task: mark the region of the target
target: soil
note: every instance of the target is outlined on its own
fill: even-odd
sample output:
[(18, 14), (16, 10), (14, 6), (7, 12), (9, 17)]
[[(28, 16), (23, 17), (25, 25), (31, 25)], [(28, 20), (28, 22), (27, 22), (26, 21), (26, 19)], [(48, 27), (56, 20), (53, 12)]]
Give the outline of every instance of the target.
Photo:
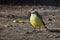
[[(34, 29), (34, 27), (30, 24), (29, 19), (29, 13), (31, 9), (35, 8), (39, 9), (39, 12), (41, 13), (38, 13), (42, 15), (43, 20), (46, 25), (48, 29), (52, 29), (56, 30), (54, 29), (59, 28), (60, 28), (60, 13), (60, 7), (50, 6), (43, 6), (39, 5), (29, 6), (28, 5), (20, 6), (22, 5), (18, 6), (14, 6), (4, 5), (0, 5), (0, 40), (60, 40), (60, 33), (59, 34), (60, 31), (60, 29), (59, 29), (59, 33), (58, 31), (54, 31), (55, 32), (50, 31), (50, 32), (45, 31), (39, 32), (35, 33), (37, 32), (32, 32)], [(19, 19), (24, 21), (24, 23), (13, 23), (13, 19)]]

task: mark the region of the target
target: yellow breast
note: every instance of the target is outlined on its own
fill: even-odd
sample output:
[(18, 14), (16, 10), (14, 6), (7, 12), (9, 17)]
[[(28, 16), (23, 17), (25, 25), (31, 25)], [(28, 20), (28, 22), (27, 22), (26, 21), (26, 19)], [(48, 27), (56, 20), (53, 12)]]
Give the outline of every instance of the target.
[(30, 18), (30, 22), (33, 26), (37, 27), (44, 26), (44, 25), (39, 17), (34, 14), (32, 14)]

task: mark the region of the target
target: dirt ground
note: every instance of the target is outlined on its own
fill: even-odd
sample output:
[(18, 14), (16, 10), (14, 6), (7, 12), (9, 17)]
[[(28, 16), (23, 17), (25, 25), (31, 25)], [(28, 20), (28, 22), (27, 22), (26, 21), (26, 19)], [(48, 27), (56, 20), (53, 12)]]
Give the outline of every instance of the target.
[[(38, 6), (40, 5), (36, 6), (30, 6), (26, 5), (22, 6), (12, 6), (4, 5), (0, 5), (0, 40), (60, 40), (60, 33), (58, 32), (43, 32), (45, 31), (37, 33), (36, 33), (32, 32), (33, 30), (34, 29), (32, 25), (30, 24), (29, 19), (29, 12), (32, 8), (36, 8), (40, 10), (39, 11), (40, 13), (38, 14), (41, 14), (46, 25), (49, 29), (60, 28), (60, 7), (48, 6)], [(19, 19), (24, 21), (26, 23), (15, 23), (11, 22), (14, 20), (12, 19)], [(33, 33), (28, 33), (31, 32)]]

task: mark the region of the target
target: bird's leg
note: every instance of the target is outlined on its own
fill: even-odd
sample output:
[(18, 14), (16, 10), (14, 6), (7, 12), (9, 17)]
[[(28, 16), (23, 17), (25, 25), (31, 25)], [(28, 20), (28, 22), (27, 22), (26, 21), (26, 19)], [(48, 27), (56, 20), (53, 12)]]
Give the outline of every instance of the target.
[(42, 32), (41, 29), (41, 27), (38, 27), (38, 30), (35, 26), (34, 29), (32, 32), (37, 33)]
[(33, 31), (31, 31), (37, 33), (36, 27), (34, 27)]
[(38, 31), (36, 32), (42, 32), (41, 29), (41, 27), (38, 27)]
[(32, 32), (26, 32), (29, 33), (37, 33), (36, 27), (33, 27), (33, 28)]

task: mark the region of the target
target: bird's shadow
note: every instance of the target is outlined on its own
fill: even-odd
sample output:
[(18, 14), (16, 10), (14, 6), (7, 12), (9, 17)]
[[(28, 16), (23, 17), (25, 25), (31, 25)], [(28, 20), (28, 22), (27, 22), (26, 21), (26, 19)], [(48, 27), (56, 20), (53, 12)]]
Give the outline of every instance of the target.
[(32, 34), (36, 33), (34, 34), (41, 33), (60, 33), (60, 30), (48, 30), (50, 31), (40, 32), (41, 31), (35, 32), (26, 32), (26, 34)]
[(50, 32), (55, 33), (60, 33), (60, 30), (55, 30), (51, 29), (53, 30), (49, 30)]

